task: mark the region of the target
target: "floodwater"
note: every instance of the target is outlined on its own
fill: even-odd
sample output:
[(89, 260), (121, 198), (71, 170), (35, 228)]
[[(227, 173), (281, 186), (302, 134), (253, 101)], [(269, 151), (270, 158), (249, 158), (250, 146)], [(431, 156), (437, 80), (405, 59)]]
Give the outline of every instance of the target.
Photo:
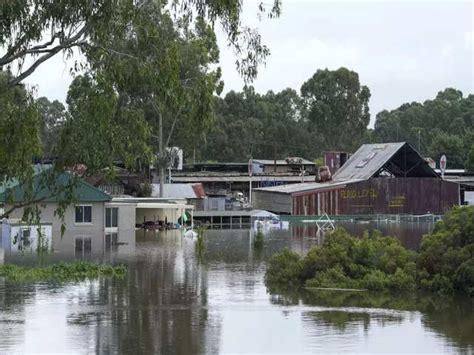
[(137, 353), (189, 354), (208, 353), (309, 353), (348, 352), (472, 353), (474, 349), (474, 308), (471, 300), (460, 298), (440, 299), (432, 295), (387, 295), (382, 293), (310, 291), (286, 294), (270, 293), (264, 285), (265, 258), (285, 247), (303, 252), (318, 242), (318, 238), (294, 235), (294, 231), (272, 231), (265, 235), (264, 249), (254, 250), (252, 233), (247, 230), (213, 230), (207, 232), (203, 251), (196, 250), (196, 244), (176, 231), (161, 233), (138, 231), (133, 248), (128, 245), (125, 253), (119, 248), (105, 255), (107, 260), (128, 263), (129, 271), (125, 278), (63, 283), (40, 282), (23, 284), (13, 283), (0, 279), (0, 353)]

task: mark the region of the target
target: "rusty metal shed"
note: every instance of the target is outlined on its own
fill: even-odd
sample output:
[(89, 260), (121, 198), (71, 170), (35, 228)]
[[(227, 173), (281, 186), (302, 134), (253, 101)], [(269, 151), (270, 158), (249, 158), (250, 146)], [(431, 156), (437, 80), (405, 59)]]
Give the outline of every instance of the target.
[(428, 213), (441, 214), (454, 205), (459, 204), (459, 186), (454, 183), (442, 180), (437, 174), (425, 161), (412, 146), (404, 142), (399, 143), (375, 144), (363, 145), (336, 173), (332, 181), (321, 183), (307, 183), (258, 189), (254, 191), (254, 207), (269, 210), (273, 212), (297, 215), (321, 215), (326, 213), (330, 215), (383, 214), (423, 214)]

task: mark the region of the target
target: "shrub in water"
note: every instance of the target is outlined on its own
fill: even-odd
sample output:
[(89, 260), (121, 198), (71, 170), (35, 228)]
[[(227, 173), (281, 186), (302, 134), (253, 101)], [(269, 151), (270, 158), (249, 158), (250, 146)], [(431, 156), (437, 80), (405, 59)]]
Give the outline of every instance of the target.
[(447, 293), (458, 291), (474, 295), (474, 206), (465, 206), (455, 208), (445, 216), (444, 220), (437, 223), (432, 233), (424, 236), (421, 243), (420, 250), (417, 262), (418, 272), (418, 282), (421, 287), (436, 291)]
[(267, 272), (265, 278), (267, 285), (272, 286), (284, 285), (289, 287), (298, 286), (301, 284), (300, 278), (301, 272), (300, 256), (286, 248), (279, 253), (275, 255), (269, 260)]
[(322, 245), (311, 248), (305, 257), (301, 258), (297, 255), (286, 250), (270, 259), (268, 267), (266, 280), (268, 285), (287, 286), (291, 287), (296, 284), (312, 287), (345, 288), (364, 288), (376, 290), (391, 288), (404, 290), (414, 288), (416, 271), (415, 264), (415, 254), (401, 246), (397, 239), (383, 236), (378, 232), (371, 234), (367, 233), (361, 238), (357, 238), (350, 235), (343, 229), (339, 229), (329, 235)]

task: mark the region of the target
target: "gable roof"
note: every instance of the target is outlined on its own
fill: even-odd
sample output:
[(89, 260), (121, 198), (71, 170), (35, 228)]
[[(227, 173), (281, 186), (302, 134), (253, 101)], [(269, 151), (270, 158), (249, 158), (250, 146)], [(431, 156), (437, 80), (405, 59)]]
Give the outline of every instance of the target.
[(412, 146), (405, 142), (399, 142), (397, 143), (369, 144), (362, 145), (340, 169), (333, 175), (333, 180), (340, 181), (353, 179), (366, 180), (372, 177), (377, 177), (386, 174), (398, 177), (440, 177), (436, 173)]
[(56, 202), (65, 198), (65, 191), (68, 186), (71, 186), (73, 195), (78, 202), (106, 202), (111, 200), (111, 196), (97, 188), (76, 177), (68, 172), (62, 172), (58, 173), (53, 170), (51, 166), (35, 166), (34, 171), (31, 189), (32, 196), (27, 197), (26, 187), (17, 179), (11, 179), (0, 185), (0, 202), (7, 203), (11, 203), (26, 202), (26, 200), (40, 200), (43, 202)]

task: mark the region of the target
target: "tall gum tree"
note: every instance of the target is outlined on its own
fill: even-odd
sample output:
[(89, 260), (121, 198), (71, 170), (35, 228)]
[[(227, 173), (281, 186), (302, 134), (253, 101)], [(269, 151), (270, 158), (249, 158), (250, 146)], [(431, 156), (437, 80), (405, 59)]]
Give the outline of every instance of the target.
[(361, 85), (358, 74), (345, 68), (332, 71), (327, 69), (318, 71), (307, 81), (301, 86), (301, 95), (307, 114), (308, 120), (314, 124), (314, 130), (321, 135), (326, 149), (351, 151), (359, 146), (363, 138), (370, 120), (369, 107), (370, 90), (365, 86)]
[[(214, 91), (220, 74), (206, 71), (196, 77), (190, 89), (185, 89), (186, 79), (183, 75), (186, 58), (182, 53), (182, 38), (188, 38), (187, 31), (192, 28), (193, 34), (203, 31), (214, 33), (213, 26), (219, 23), (227, 35), (229, 45), (236, 54), (237, 71), (248, 81), (256, 77), (258, 64), (263, 63), (270, 50), (262, 44), (259, 33), (241, 23), (242, 0), (173, 0), (167, 1), (101, 0), (92, 2), (88, 0), (66, 0), (62, 1), (36, 0), (2, 1), (0, 8), (0, 66), (3, 92), (0, 110), (0, 124), (6, 133), (19, 129), (13, 119), (20, 110), (29, 110), (26, 116), (32, 123), (23, 125), (22, 138), (26, 143), (12, 152), (4, 144), (0, 148), (0, 157), (4, 157), (0, 169), (1, 180), (24, 175), (26, 184), (27, 177), (32, 175), (32, 169), (27, 167), (40, 150), (38, 115), (32, 92), (20, 87), (23, 92), (22, 107), (6, 93), (16, 93), (22, 81), (53, 56), (62, 53), (71, 58), (74, 49), (78, 49), (87, 59), (83, 62), (76, 62), (73, 71), (77, 73), (85, 69), (90, 77), (85, 97), (89, 100), (97, 95), (90, 94), (96, 89), (110, 91), (108, 107), (115, 114), (113, 122), (120, 122), (119, 131), (115, 130), (114, 142), (130, 139), (130, 123), (136, 127), (145, 143), (153, 125), (147, 113), (154, 111), (156, 117), (172, 117), (171, 126), (177, 116), (188, 115), (196, 120), (198, 116), (208, 114), (209, 98), (201, 93), (209, 93), (209, 86)], [(168, 19), (180, 35), (156, 28), (152, 20), (163, 15), (164, 9), (168, 12)], [(259, 12), (270, 17), (277, 17), (280, 13), (280, 0), (274, 0), (271, 4), (258, 3)], [(69, 165), (82, 162), (90, 154), (83, 152), (63, 157), (56, 162)], [(72, 122), (84, 122), (83, 108), (74, 110), (76, 117), (69, 118), (68, 131), (73, 132)], [(148, 94), (140, 100), (139, 79), (132, 78), (131, 74), (140, 79), (146, 78), (149, 82), (143, 85)], [(90, 173), (100, 166), (106, 166), (111, 156), (100, 155), (105, 161), (92, 162)], [(152, 59), (160, 42), (167, 42), (166, 50), (161, 51), (157, 61)], [(94, 115), (94, 119), (104, 119), (99, 125), (108, 124), (105, 115)], [(147, 44), (150, 44), (148, 56), (141, 56)], [(192, 113), (179, 111), (181, 107), (191, 107)], [(131, 53), (134, 44), (138, 45), (142, 51)], [(76, 90), (75, 99), (79, 103), (80, 95)], [(124, 159), (131, 164), (133, 159), (129, 156)], [(120, 110), (129, 112), (121, 115), (115, 113)], [(103, 143), (94, 140), (92, 144), (99, 146)], [(94, 146), (80, 147), (94, 151)], [(60, 141), (72, 143), (69, 138)], [(125, 39), (120, 47), (119, 38)], [(197, 101), (205, 105), (194, 106)], [(74, 102), (72, 93), (69, 101)], [(199, 60), (204, 61), (202, 53)], [(145, 145), (143, 154), (149, 146)], [(127, 150), (122, 146), (119, 151)], [(211, 37), (196, 35), (201, 38)], [(160, 145), (165, 146), (162, 139)]]

